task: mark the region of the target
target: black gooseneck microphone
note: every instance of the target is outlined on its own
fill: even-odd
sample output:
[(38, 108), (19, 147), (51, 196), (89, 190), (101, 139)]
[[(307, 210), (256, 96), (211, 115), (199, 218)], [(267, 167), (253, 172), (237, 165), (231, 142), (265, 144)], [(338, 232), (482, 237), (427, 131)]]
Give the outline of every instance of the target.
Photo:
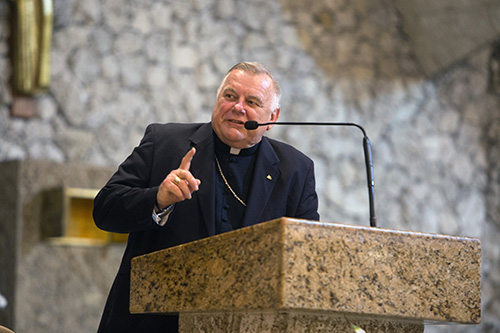
[(362, 132), (364, 136), (363, 141), (363, 145), (364, 151), (367, 176), (369, 200), (370, 214), (370, 227), (377, 227), (376, 222), (375, 210), (374, 203), (374, 184), (373, 167), (371, 147), (369, 139), (363, 127), (357, 124), (353, 123), (329, 122), (277, 122), (259, 123), (255, 121), (247, 121), (244, 125), (245, 129), (250, 130), (256, 130), (259, 126), (274, 125), (303, 125), (326, 126), (351, 126), (359, 128)]

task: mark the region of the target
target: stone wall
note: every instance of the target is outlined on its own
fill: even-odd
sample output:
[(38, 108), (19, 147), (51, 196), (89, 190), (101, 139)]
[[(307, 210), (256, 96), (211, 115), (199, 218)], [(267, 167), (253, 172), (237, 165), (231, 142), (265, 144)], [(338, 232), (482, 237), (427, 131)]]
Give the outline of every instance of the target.
[[(483, 271), (483, 323), (472, 327), (429, 326), (425, 332), (494, 332), (500, 330), (500, 160), (498, 147), (500, 136), (500, 97), (487, 94), (489, 48), (485, 47), (475, 51), (465, 60), (431, 79), (426, 79), (415, 58), (415, 51), (401, 29), (403, 21), (390, 0), (270, 1), (192, 0), (120, 0), (56, 1), (52, 56), (52, 85), (48, 94), (37, 97), (38, 116), (29, 120), (9, 117), (12, 98), (8, 83), (12, 70), (8, 57), (9, 19), (12, 14), (12, 2), (0, 0), (0, 160), (36, 158), (59, 162), (82, 162), (115, 168), (139, 141), (147, 124), (153, 122), (196, 122), (209, 120), (219, 81), (229, 67), (241, 60), (256, 60), (268, 65), (281, 83), (283, 92), (281, 121), (341, 121), (356, 122), (364, 126), (372, 142), (376, 184), (375, 195), (379, 227), (477, 237), (482, 241)], [(321, 220), (368, 225), (368, 205), (361, 135), (356, 129), (295, 127), (286, 128), (275, 126), (269, 135), (291, 143), (312, 157), (316, 163)], [(51, 304), (55, 311), (40, 318), (35, 313), (19, 321), (41, 322), (60, 315), (64, 304)], [(71, 331), (94, 332), (99, 318), (88, 319), (85, 323), (68, 313), (79, 324)], [(64, 332), (68, 327), (54, 325), (52, 332)]]
[(125, 247), (123, 243), (110, 243), (103, 246), (87, 246), (83, 243), (54, 242), (47, 239), (43, 232), (49, 222), (53, 228), (63, 221), (51, 219), (45, 220), (41, 217), (48, 213), (44, 196), (49, 190), (67, 188), (98, 188), (103, 186), (112, 174), (113, 169), (100, 167), (88, 166), (81, 163), (57, 163), (45, 161), (22, 160), (0, 163), (0, 178), (2, 182), (0, 189), (0, 265), (1, 269), (0, 292), (8, 299), (8, 306), (0, 312), (0, 324), (12, 328), (17, 332), (94, 332), (111, 284), (118, 268), (121, 256)]
[(448, 0), (392, 0), (402, 15), (404, 24), (404, 30), (408, 35), (414, 47), (417, 58), (422, 68), (429, 76), (438, 73), (453, 64), (467, 57), (478, 48), (492, 43), (500, 38), (500, 2), (494, 1), (460, 0), (462, 1)]

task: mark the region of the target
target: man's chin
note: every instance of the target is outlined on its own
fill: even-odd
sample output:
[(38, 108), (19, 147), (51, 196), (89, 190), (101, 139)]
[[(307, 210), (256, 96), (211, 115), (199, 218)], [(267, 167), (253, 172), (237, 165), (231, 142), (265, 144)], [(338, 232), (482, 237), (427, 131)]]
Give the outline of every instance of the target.
[(254, 142), (247, 140), (249, 139), (238, 137), (240, 138), (224, 138), (226, 139), (221, 138), (221, 142), (222, 141), (226, 144), (234, 148), (243, 149), (248, 148), (254, 145), (258, 142), (252, 143)]

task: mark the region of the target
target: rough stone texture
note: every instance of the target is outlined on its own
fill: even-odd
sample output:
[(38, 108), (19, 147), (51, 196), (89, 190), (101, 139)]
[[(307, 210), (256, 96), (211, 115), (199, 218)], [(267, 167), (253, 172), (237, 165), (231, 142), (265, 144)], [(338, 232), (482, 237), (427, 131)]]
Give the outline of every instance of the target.
[(383, 320), (400, 319), (422, 324), (424, 320), (471, 324), (480, 322), (481, 249), (479, 240), (475, 239), (336, 224), (311, 222), (282, 218), (273, 221), (134, 258), (132, 262), (130, 308), (133, 313), (205, 312), (273, 310), (285, 312), (289, 310), (349, 314), (368, 317), (373, 316)]
[(430, 75), (437, 73), (470, 55), (475, 50), (500, 39), (500, 2), (493, 0), (464, 0), (460, 1), (452, 0), (392, 0), (404, 18), (404, 28), (415, 47), (415, 52), (424, 71)]
[[(430, 332), (495, 332), (500, 330), (500, 152), (500, 97), (487, 93), (489, 47), (480, 48), (446, 71), (427, 80), (416, 59), (416, 50), (402, 30), (404, 21), (390, 0), (272, 1), (253, 0), (247, 1), (210, 0), (206, 1), (134, 0), (57, 1), (53, 2), (57, 14), (52, 47), (52, 85), (48, 94), (36, 98), (38, 116), (29, 120), (9, 117), (12, 98), (9, 82), (13, 71), (9, 57), (10, 19), (14, 2), (0, 0), (0, 160), (43, 158), (51, 161), (93, 164), (115, 168), (138, 143), (148, 122), (209, 121), (218, 82), (229, 67), (240, 60), (257, 60), (267, 65), (282, 84), (282, 120), (341, 121), (358, 122), (366, 128), (373, 146), (376, 209), (379, 226), (389, 228), (476, 237), (482, 240), (483, 308), (482, 324), (475, 326), (425, 328)], [(327, 221), (368, 225), (368, 206), (360, 134), (356, 129), (276, 127), (268, 134), (291, 143), (312, 157), (316, 167), (321, 219)], [(31, 310), (32, 316), (18, 316), (16, 327), (36, 323), (43, 319)], [(89, 330), (75, 320), (73, 332), (94, 330), (99, 319), (96, 315)], [(47, 317), (57, 317), (65, 305), (44, 308)], [(55, 327), (52, 332), (66, 332)]]
[(25, 160), (0, 163), (0, 254), (0, 264), (1, 268), (0, 289), (9, 302), (5, 310), (0, 310), (0, 324), (12, 328), (17, 332), (71, 332), (75, 331), (90, 332), (95, 331), (109, 288), (117, 269), (124, 248), (123, 244), (115, 244), (108, 246), (77, 246), (55, 245), (42, 237), (42, 191), (63, 187), (78, 187), (101, 188), (112, 173), (108, 168), (69, 164), (61, 164), (44, 161)]

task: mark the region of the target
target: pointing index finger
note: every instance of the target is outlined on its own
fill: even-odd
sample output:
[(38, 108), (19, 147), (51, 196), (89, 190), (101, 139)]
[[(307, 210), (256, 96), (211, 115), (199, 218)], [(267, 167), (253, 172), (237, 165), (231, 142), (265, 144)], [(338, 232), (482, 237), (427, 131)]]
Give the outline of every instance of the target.
[(191, 148), (183, 158), (180, 165), (179, 169), (189, 170), (191, 163), (192, 160), (196, 152), (196, 150), (193, 146), (193, 148)]

